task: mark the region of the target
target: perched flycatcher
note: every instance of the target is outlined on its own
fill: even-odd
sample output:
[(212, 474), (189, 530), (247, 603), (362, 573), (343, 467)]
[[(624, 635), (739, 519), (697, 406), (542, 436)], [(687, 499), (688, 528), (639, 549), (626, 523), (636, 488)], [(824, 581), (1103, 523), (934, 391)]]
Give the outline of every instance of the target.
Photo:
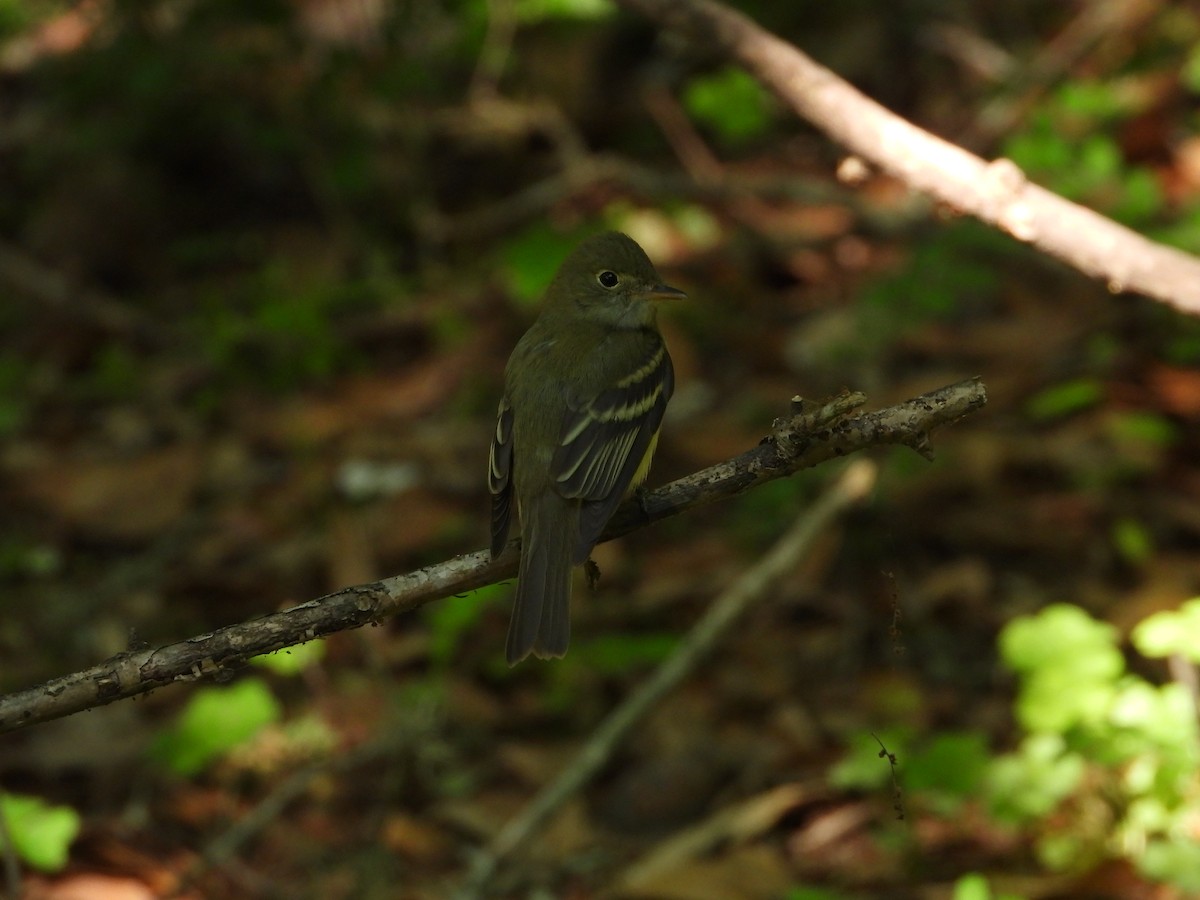
[(570, 639), (569, 612), (572, 567), (584, 563), (619, 502), (645, 479), (674, 381), (672, 364), (656, 322), (656, 300), (684, 297), (683, 291), (664, 285), (641, 246), (621, 233), (604, 233), (587, 239), (565, 260), (548, 288), (540, 315), (518, 343), (509, 360), (490, 455), (488, 486), (492, 495), (491, 556), (496, 559), (505, 547), (514, 511), (520, 520), (521, 554), (516, 596), (506, 644), (507, 661), (513, 665), (531, 653), (542, 658), (564, 656)]

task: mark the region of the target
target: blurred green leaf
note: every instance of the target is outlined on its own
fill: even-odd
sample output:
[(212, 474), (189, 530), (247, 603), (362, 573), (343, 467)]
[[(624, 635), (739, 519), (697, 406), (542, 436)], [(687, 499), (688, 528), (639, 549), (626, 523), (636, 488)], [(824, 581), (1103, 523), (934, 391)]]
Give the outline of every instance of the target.
[(759, 82), (742, 69), (731, 66), (713, 74), (695, 77), (684, 90), (683, 103), (690, 115), (700, 122), (710, 127), (728, 142), (735, 144), (743, 143), (764, 133), (771, 123), (772, 103), (769, 96)]
[(1002, 822), (1018, 823), (1048, 815), (1077, 790), (1086, 771), (1086, 762), (1081, 756), (1068, 750), (1062, 736), (1055, 734), (1037, 734), (1025, 738), (1016, 753), (1003, 755), (993, 760), (988, 769), (985, 779), (986, 790), (993, 815)]
[(1086, 679), (1112, 680), (1124, 670), (1123, 659), (1116, 648), (1117, 632), (1113, 626), (1096, 620), (1078, 606), (1060, 603), (1050, 605), (1036, 614), (1013, 619), (1000, 634), (1000, 647), (1003, 660), (1017, 672), (1027, 673), (1048, 669), (1065, 669)]
[(0, 437), (18, 432), (26, 424), (30, 410), (28, 385), (31, 365), (17, 353), (0, 353)]
[(1151, 878), (1168, 883), (1189, 894), (1200, 894), (1200, 845), (1193, 835), (1181, 835), (1176, 837), (1151, 841), (1135, 859), (1138, 869)]
[(907, 261), (900, 269), (873, 281), (862, 292), (856, 308), (857, 323), (846, 339), (847, 347), (840, 353), (843, 358), (853, 360), (879, 352), (880, 348), (890, 346), (898, 336), (930, 320), (951, 321), (992, 304), (999, 283), (997, 272), (1001, 260), (1012, 258), (1013, 247), (994, 232), (976, 223), (958, 222), (915, 244)]
[(660, 662), (667, 658), (678, 644), (678, 636), (674, 634), (625, 634), (621, 635), (605, 635), (581, 642), (572, 649), (572, 654), (578, 656), (578, 662), (585, 668), (604, 675), (617, 675)]
[(1200, 42), (1192, 46), (1180, 74), (1182, 82), (1189, 91), (1196, 94), (1200, 94)]
[(1037, 855), (1042, 864), (1053, 871), (1079, 871), (1098, 861), (1101, 854), (1099, 849), (1088, 835), (1080, 834), (1070, 830), (1059, 829), (1045, 832), (1038, 837), (1036, 844)]
[(198, 773), (223, 754), (253, 737), (265, 726), (280, 719), (282, 710), (266, 682), (257, 678), (245, 678), (234, 685), (199, 688), (193, 695), (173, 726), (161, 735), (152, 747), (151, 755), (179, 775), (192, 775)]
[(1143, 168), (1136, 168), (1128, 172), (1123, 178), (1121, 195), (1110, 211), (1112, 216), (1120, 221), (1133, 225), (1137, 225), (1149, 221), (1163, 209), (1165, 200), (1158, 176), (1150, 170)]
[(1060, 86), (1052, 100), (1054, 105), (1073, 115), (1090, 120), (1102, 120), (1116, 117), (1129, 111), (1128, 103), (1120, 93), (1114, 89), (1112, 85), (1097, 81), (1069, 80)]
[(604, 18), (613, 15), (616, 8), (610, 0), (516, 0), (515, 12), (519, 21), (528, 24), (554, 19), (569, 19), (592, 20)]
[(0, 539), (0, 579), (13, 578), (45, 577), (58, 574), (63, 569), (63, 557), (59, 548), (51, 544), (31, 542), (22, 538)]
[(906, 771), (909, 759), (910, 747), (913, 737), (910, 728), (892, 728), (875, 732), (858, 732), (850, 737), (847, 752), (840, 761), (829, 770), (828, 777), (830, 784), (836, 788), (848, 790), (876, 790), (891, 785), (893, 772), (886, 754), (890, 753), (897, 758), (898, 765)]
[(985, 776), (990, 758), (986, 738), (977, 732), (941, 732), (933, 737), (927, 744), (910, 753), (903, 768), (905, 787), (913, 791), (932, 792), (952, 801), (960, 801), (975, 795)]
[(992, 894), (986, 878), (979, 874), (973, 873), (961, 877), (954, 883), (953, 900), (991, 900)]
[(1036, 131), (1015, 135), (1006, 142), (1003, 155), (1011, 160), (1023, 170), (1030, 174), (1062, 171), (1067, 169), (1072, 165), (1073, 146), (1065, 137), (1052, 131)]
[(1111, 435), (1118, 440), (1141, 443), (1158, 448), (1166, 448), (1174, 445), (1179, 440), (1179, 429), (1172, 421), (1159, 414), (1147, 411), (1122, 412), (1107, 421), (1107, 428)]
[(1101, 384), (1093, 379), (1077, 379), (1058, 384), (1044, 390), (1028, 400), (1025, 407), (1028, 414), (1035, 420), (1042, 421), (1061, 418), (1095, 406), (1103, 399), (1103, 389)]
[(1030, 175), (1069, 199), (1089, 203), (1124, 223), (1141, 226), (1149, 223), (1163, 210), (1165, 201), (1158, 177), (1148, 168), (1127, 162), (1115, 131), (1117, 121), (1137, 110), (1137, 94), (1108, 83), (1073, 81), (1066, 83), (1029, 116), (1027, 127), (1007, 140), (1002, 153)]
[(786, 900), (849, 900), (850, 895), (830, 888), (812, 887), (794, 887), (786, 894)]
[(1113, 699), (1109, 720), (1116, 728), (1130, 733), (1113, 735), (1114, 744), (1125, 751), (1122, 761), (1155, 750), (1164, 751), (1170, 755), (1183, 754), (1187, 763), (1200, 762), (1200, 750), (1194, 704), (1186, 688), (1180, 684), (1152, 685), (1140, 679), (1129, 679), (1121, 685)]
[(81, 818), (71, 807), (50, 805), (39, 797), (16, 794), (0, 793), (0, 816), (4, 817), (7, 833), (11, 838), (16, 855), (35, 869), (47, 872), (57, 872), (65, 866), (69, 857), (69, 848), (81, 829)]
[(1023, 900), (1017, 895), (1009, 893), (994, 894), (985, 876), (978, 873), (970, 873), (959, 878), (954, 887), (953, 900)]
[(258, 666), (282, 676), (294, 676), (315, 665), (325, 657), (326, 642), (322, 639), (310, 641), (274, 652), (253, 657), (249, 660), (250, 664)]
[(502, 262), (501, 269), (506, 288), (521, 305), (532, 306), (541, 297), (564, 258), (575, 248), (580, 236), (578, 232), (563, 233), (554, 229), (548, 224), (538, 223), (526, 229), (505, 243), (501, 250)]
[(1112, 540), (1115, 548), (1122, 559), (1133, 565), (1142, 565), (1150, 560), (1154, 553), (1154, 541), (1149, 531), (1140, 521), (1127, 517), (1121, 517), (1112, 525)]
[(1178, 610), (1155, 613), (1142, 621), (1134, 628), (1131, 637), (1133, 644), (1143, 655), (1153, 658), (1159, 658), (1178, 653), (1184, 655), (1194, 663), (1200, 664), (1200, 598), (1194, 598), (1183, 604)]
[(1096, 621), (1078, 607), (1056, 603), (1034, 616), (1019, 617), (1005, 627), (1000, 636), (1001, 654), (1007, 664), (1023, 676), (1017, 703), (1017, 713), (1022, 725), (1031, 732), (1061, 733), (1078, 724), (1093, 724), (1103, 719), (1114, 696), (1116, 679), (1124, 672), (1124, 660), (1116, 646), (1116, 631), (1112, 626)]
[(113, 343), (104, 346), (98, 353), (94, 361), (90, 376), (97, 391), (105, 398), (128, 399), (136, 396), (141, 386), (142, 373), (140, 364), (136, 356), (126, 347)]
[(451, 661), (459, 646), (463, 637), (480, 619), (488, 608), (511, 595), (512, 587), (511, 583), (497, 583), (447, 599), (443, 602), (426, 606), (422, 611), (422, 617), (430, 629), (432, 641), (430, 652), (433, 662), (442, 667)]

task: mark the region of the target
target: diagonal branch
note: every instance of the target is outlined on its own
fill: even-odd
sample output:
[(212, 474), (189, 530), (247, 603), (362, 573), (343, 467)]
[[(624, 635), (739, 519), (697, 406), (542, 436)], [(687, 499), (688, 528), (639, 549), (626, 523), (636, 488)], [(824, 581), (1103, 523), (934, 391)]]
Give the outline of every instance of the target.
[(748, 17), (713, 0), (617, 0), (622, 4), (681, 36), (706, 53), (719, 52), (746, 68), (795, 112), (851, 151), (887, 170), (911, 186), (984, 221), (1102, 281), (1114, 292), (1136, 291), (1195, 315), (1200, 314), (1200, 258), (1154, 242), (1103, 216), (1028, 181), (1012, 161), (1000, 158), (990, 163), (909, 123), (869, 98), (787, 42), (764, 30)]
[(548, 826), (555, 813), (599, 774), (625, 739), (652, 710), (703, 663), (749, 609), (763, 600), (810, 551), (817, 538), (839, 515), (868, 496), (875, 480), (875, 464), (860, 459), (799, 516), (767, 554), (721, 593), (670, 656), (641, 685), (608, 715), (567, 767), (555, 779), (546, 784), (532, 801), (496, 834), (486, 851), (477, 857), (466, 880), (463, 899), (482, 895), (484, 887), (492, 882), (498, 867)]
[[(53, 679), (37, 686), (0, 697), (0, 733), (57, 718), (174, 683), (226, 677), (249, 658), (413, 610), (429, 602), (512, 577), (518, 567), (515, 541), (497, 561), (490, 560), (486, 551), (473, 552), (406, 574), (347, 588), (304, 604), (162, 647), (122, 653), (88, 669)], [(928, 456), (928, 433), (984, 406), (987, 397), (982, 381), (972, 378), (876, 412), (851, 414), (865, 401), (861, 394), (845, 394), (820, 406), (795, 399), (791, 417), (776, 421), (773, 434), (755, 448), (735, 458), (700, 471), (626, 503), (614, 517), (602, 540), (609, 540), (691, 508), (742, 493), (756, 485), (871, 446), (903, 443)]]

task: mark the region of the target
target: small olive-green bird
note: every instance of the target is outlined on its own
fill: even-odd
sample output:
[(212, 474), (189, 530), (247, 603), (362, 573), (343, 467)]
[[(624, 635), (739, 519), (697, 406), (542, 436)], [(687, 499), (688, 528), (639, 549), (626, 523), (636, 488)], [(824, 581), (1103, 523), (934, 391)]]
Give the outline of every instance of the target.
[(541, 314), (517, 344), (509, 360), (490, 453), (488, 482), (492, 498), (491, 555), (495, 559), (504, 550), (515, 510), (520, 521), (521, 555), (515, 600), (505, 651), (510, 666), (530, 655), (561, 658), (568, 648), (572, 567), (585, 561), (621, 500), (644, 481), (656, 446), (660, 425), (675, 382), (672, 364), (656, 322), (656, 300), (685, 297), (684, 292), (664, 284), (643, 249), (626, 235), (609, 232), (586, 239), (564, 261), (547, 290)]

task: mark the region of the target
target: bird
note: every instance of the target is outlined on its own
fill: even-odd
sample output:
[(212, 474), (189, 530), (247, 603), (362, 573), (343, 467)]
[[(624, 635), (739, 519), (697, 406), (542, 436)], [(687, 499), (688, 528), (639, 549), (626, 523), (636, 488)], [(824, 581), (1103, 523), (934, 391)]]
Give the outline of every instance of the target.
[(656, 447), (664, 412), (675, 388), (672, 362), (657, 323), (658, 301), (684, 298), (686, 293), (664, 283), (644, 250), (625, 233), (605, 232), (586, 238), (564, 259), (547, 289), (539, 315), (514, 348), (505, 370), (505, 381), (489, 453), (488, 485), (491, 496), (491, 559), (503, 554), (515, 516), (519, 521), (520, 555), (517, 584), (506, 644), (506, 659), (511, 666), (531, 655), (542, 659), (565, 656), (569, 643), (572, 568), (585, 562), (619, 503), (645, 481)]

